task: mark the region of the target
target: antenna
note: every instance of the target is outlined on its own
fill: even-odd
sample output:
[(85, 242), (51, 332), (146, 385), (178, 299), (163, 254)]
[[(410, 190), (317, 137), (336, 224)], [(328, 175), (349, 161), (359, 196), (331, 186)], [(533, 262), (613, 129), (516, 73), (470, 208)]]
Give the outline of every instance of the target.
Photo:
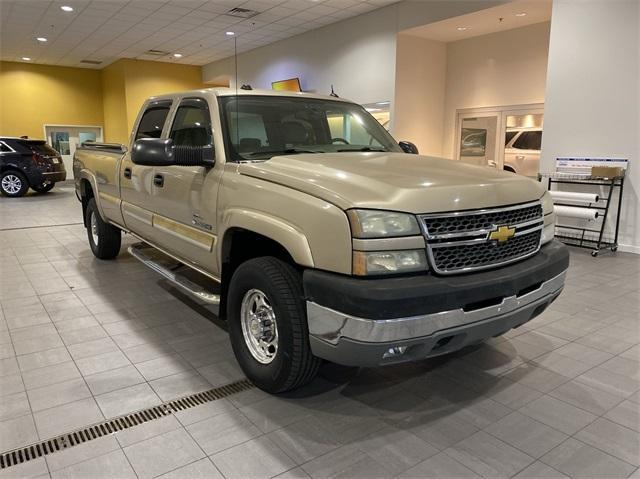
[(234, 52), (235, 74), (235, 80), (236, 102), (236, 148), (240, 149), (239, 148), (239, 105), (238, 84), (239, 80), (238, 79), (238, 64), (237, 41), (237, 36), (234, 36)]
[(331, 91), (330, 96), (338, 98), (340, 97), (335, 93), (333, 83), (331, 86)]

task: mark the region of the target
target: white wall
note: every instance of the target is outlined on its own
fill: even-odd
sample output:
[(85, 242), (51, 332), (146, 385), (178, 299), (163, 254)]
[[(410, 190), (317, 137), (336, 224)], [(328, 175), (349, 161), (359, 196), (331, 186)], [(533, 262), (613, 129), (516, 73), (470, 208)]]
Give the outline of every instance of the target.
[(628, 158), (630, 163), (625, 190), (621, 229), (620, 248), (640, 253), (640, 209), (639, 205), (640, 183), (640, 67), (640, 3), (636, 0), (622, 0), (614, 2), (592, 1), (555, 0), (553, 7), (546, 95), (545, 122), (542, 151), (542, 171), (552, 171), (555, 165), (555, 158), (564, 156), (593, 157), (615, 157)]
[(414, 142), (422, 155), (442, 156), (442, 145), (446, 71), (446, 44), (441, 42), (404, 34), (400, 34), (397, 39), (396, 68), (394, 109), (396, 113), (393, 124), (393, 132), (396, 138)]
[[(238, 83), (249, 83), (255, 88), (271, 89), (271, 82), (296, 77), (300, 77), (303, 90), (326, 94), (330, 93), (332, 84), (340, 96), (362, 103), (392, 100), (394, 87), (396, 18), (396, 8), (389, 7), (315, 30), (239, 55), (238, 60)], [(233, 71), (233, 58), (206, 65), (203, 69), (203, 78), (205, 82)], [(231, 77), (231, 86), (235, 83)]]
[[(271, 88), (271, 81), (300, 77), (303, 89), (320, 93), (328, 93), (332, 83), (340, 96), (362, 103), (391, 100), (394, 96), (396, 57), (396, 33), (408, 28), (492, 7), (505, 2), (498, 0), (485, 1), (461, 0), (457, 1), (443, 0), (405, 0), (405, 1), (308, 32), (238, 55), (239, 83), (248, 83), (255, 87)], [(203, 82), (213, 82), (222, 77), (233, 77), (233, 59), (229, 58), (205, 65), (203, 69)]]
[(521, 104), (544, 103), (550, 27), (549, 22), (545, 22), (524, 27), (453, 42), (447, 44), (446, 91), (444, 113), (443, 155), (448, 158), (454, 158), (455, 119), (456, 110), (466, 108), (517, 105)]

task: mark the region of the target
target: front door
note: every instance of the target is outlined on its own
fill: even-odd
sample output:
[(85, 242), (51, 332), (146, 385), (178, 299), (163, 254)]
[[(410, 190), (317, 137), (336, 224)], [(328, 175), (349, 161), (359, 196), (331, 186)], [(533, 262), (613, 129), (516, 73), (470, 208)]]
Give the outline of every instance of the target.
[(60, 153), (67, 173), (67, 179), (73, 179), (73, 158), (76, 148), (85, 141), (102, 141), (102, 129), (98, 127), (64, 126), (53, 126), (45, 125), (46, 140), (48, 144)]
[[(129, 150), (121, 163), (119, 175), (123, 219), (127, 228), (145, 238), (153, 242), (157, 240), (153, 226), (154, 205), (153, 200), (153, 178), (154, 170), (152, 166), (139, 165), (132, 163)], [(172, 100), (159, 100), (149, 102), (143, 106), (141, 115), (137, 120), (132, 141), (144, 138), (161, 138), (168, 127), (169, 114), (172, 104)]]
[[(217, 168), (171, 165), (171, 166), (154, 167), (153, 179), (154, 227), (158, 245), (188, 260), (194, 265), (216, 275), (215, 267), (216, 211), (218, 185), (222, 164)], [(168, 137), (172, 139), (175, 148), (213, 145), (213, 140), (210, 108), (206, 99), (198, 97), (182, 99), (175, 112)]]

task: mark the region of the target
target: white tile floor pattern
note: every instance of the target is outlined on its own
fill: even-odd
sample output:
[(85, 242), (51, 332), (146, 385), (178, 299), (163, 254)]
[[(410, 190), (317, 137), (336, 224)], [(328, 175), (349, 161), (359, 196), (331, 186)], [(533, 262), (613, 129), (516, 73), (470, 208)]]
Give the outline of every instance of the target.
[[(593, 259), (584, 251), (574, 249), (565, 293), (542, 317), (487, 344), (449, 357), (379, 369), (356, 369), (326, 365), (312, 386), (278, 398), (253, 389), (2, 471), (0, 477), (136, 478), (356, 477), (360, 478), (417, 477), (615, 478), (640, 477), (640, 257), (624, 253)], [(112, 263), (93, 259), (82, 226), (43, 226), (80, 222), (80, 208), (69, 186), (54, 189), (55, 194), (0, 201), (0, 452), (15, 448), (112, 417), (242, 378), (215, 313), (189, 300), (125, 253)]]

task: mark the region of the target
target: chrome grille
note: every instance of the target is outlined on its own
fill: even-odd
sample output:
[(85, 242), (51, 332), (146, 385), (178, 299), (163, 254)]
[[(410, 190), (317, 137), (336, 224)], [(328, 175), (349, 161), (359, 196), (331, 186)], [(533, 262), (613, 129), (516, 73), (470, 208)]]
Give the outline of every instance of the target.
[[(420, 217), (427, 244), (427, 252), (432, 270), (441, 274), (454, 274), (479, 270), (506, 264), (531, 256), (539, 250), (543, 223), (542, 207), (540, 202), (530, 203), (499, 208), (459, 212), (455, 213), (426, 215)], [(490, 239), (491, 233), (501, 227), (507, 227), (513, 231), (513, 237), (503, 242)]]

